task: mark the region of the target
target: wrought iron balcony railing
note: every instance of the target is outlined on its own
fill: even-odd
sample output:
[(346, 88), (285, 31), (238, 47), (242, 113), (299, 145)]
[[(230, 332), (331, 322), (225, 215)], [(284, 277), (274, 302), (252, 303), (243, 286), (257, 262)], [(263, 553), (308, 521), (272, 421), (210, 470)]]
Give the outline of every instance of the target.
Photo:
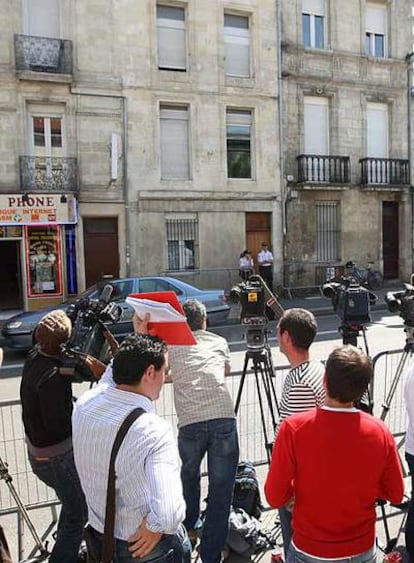
[(297, 157), (298, 167), (298, 182), (343, 184), (350, 182), (350, 161), (349, 157), (345, 156), (317, 155), (307, 154), (302, 154)]
[(15, 62), (17, 71), (31, 71), (52, 73), (65, 74), (72, 74), (72, 41), (52, 38), (21, 35), (15, 35)]
[(399, 186), (409, 185), (410, 181), (409, 170), (409, 160), (401, 159), (371, 158), (360, 159), (361, 169), (361, 184), (378, 185), (401, 185)]
[(20, 156), (20, 181), (22, 191), (29, 192), (61, 192), (78, 194), (79, 190), (77, 163), (77, 158), (40, 157), (30, 156)]

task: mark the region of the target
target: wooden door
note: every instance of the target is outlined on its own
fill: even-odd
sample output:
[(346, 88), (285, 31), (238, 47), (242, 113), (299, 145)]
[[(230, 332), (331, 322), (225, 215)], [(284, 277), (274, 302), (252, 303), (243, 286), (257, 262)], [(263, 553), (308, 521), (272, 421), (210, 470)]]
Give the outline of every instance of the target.
[(251, 253), (254, 261), (256, 274), (258, 273), (257, 260), (257, 255), (261, 248), (262, 243), (265, 242), (271, 244), (271, 213), (263, 212), (246, 212), (246, 247)]
[(115, 218), (106, 217), (104, 218), (84, 218), (84, 240), (85, 272), (86, 286), (88, 287), (92, 285), (106, 277), (119, 278), (119, 258), (118, 235), (118, 220)]
[(385, 279), (393, 279), (398, 278), (399, 268), (399, 207), (397, 202), (383, 202), (382, 215), (383, 251), (383, 258), (384, 270), (383, 274)]

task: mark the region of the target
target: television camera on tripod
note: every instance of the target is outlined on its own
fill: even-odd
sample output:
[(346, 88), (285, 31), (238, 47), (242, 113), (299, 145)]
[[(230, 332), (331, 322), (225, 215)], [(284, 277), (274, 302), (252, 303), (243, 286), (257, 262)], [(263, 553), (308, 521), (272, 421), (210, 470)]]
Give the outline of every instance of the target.
[(274, 381), (275, 375), (270, 346), (268, 339), (268, 319), (266, 315), (266, 306), (271, 308), (277, 320), (282, 316), (283, 310), (277, 298), (270, 290), (260, 275), (252, 275), (248, 280), (233, 287), (230, 292), (230, 298), (235, 302), (239, 302), (241, 306), (240, 319), (241, 324), (246, 330), (246, 350), (242, 374), (235, 403), (235, 412), (238, 412), (247, 373), (249, 361), (251, 360), (254, 374), (258, 398), (264, 440), (268, 461), (270, 461), (272, 443), (269, 439), (264, 406), (264, 400), (266, 400), (272, 426), (271, 438), (273, 438), (276, 427), (279, 410)]

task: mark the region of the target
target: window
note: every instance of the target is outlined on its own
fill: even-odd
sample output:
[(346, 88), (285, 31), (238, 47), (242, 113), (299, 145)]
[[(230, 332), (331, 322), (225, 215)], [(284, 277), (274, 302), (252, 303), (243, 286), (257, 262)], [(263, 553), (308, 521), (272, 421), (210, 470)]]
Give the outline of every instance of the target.
[(62, 130), (62, 117), (57, 117), (31, 116), (32, 123), (33, 143), (35, 155), (38, 156), (62, 156), (63, 141)]
[(365, 51), (367, 55), (378, 57), (386, 57), (386, 10), (385, 6), (373, 5), (367, 4), (365, 14), (366, 22)]
[(186, 38), (185, 15), (184, 8), (171, 6), (157, 5), (157, 29), (158, 51), (158, 66), (160, 69), (171, 70), (186, 71), (187, 62), (186, 59)]
[(339, 225), (340, 203), (333, 201), (322, 201), (315, 204), (316, 216), (316, 259), (319, 261), (334, 261), (338, 260), (340, 255), (339, 250), (339, 240), (340, 236)]
[(329, 101), (327, 97), (306, 96), (304, 99), (304, 142), (305, 154), (322, 155), (329, 155)]
[(188, 127), (189, 123), (188, 108), (176, 106), (161, 105), (160, 110), (161, 161), (161, 175), (162, 179), (173, 179), (177, 178), (184, 179), (189, 179), (189, 136)]
[(51, 295), (62, 295), (61, 261), (60, 230), (60, 226), (49, 226), (45, 225), (41, 226), (26, 227), (26, 249), (28, 265), (28, 294), (30, 297), (44, 294)]
[(166, 216), (166, 223), (167, 246), (168, 258), (168, 270), (191, 270), (196, 267), (197, 257), (196, 253), (198, 236), (197, 238), (198, 224), (196, 215), (179, 215), (175, 216)]
[(225, 54), (225, 71), (227, 76), (246, 77), (250, 77), (250, 39), (249, 20), (248, 16), (230, 15), (224, 14), (224, 32)]
[(252, 178), (251, 155), (251, 130), (252, 116), (251, 111), (231, 110), (227, 110), (226, 123), (227, 149), (227, 174), (228, 178)]
[(325, 48), (325, 0), (302, 0), (302, 24), (303, 46), (310, 48), (317, 48), (321, 49)]

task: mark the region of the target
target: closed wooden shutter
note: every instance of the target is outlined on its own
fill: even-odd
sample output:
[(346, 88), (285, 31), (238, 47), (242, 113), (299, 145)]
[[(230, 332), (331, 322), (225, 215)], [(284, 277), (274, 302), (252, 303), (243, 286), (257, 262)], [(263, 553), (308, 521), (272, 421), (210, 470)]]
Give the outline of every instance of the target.
[(162, 179), (175, 178), (189, 179), (189, 149), (188, 118), (188, 108), (184, 107), (166, 106), (161, 106), (160, 111), (161, 155), (161, 175)]

